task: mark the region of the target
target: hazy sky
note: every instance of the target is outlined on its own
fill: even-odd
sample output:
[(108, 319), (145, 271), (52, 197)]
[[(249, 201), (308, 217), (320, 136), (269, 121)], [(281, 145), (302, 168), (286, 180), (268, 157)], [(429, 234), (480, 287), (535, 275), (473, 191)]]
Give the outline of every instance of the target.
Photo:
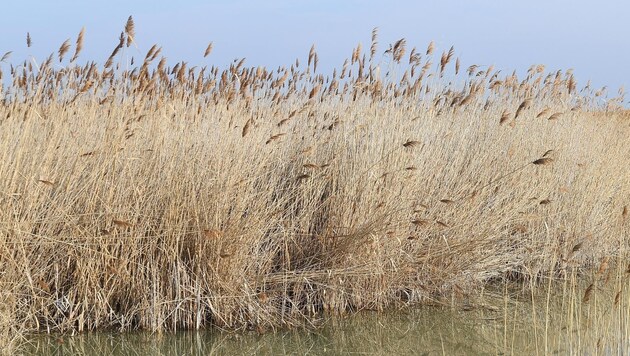
[[(115, 46), (128, 16), (133, 15), (136, 25), (137, 57), (143, 56), (154, 43), (161, 45), (171, 64), (183, 59), (193, 65), (226, 64), (236, 58), (247, 57), (246, 64), (274, 66), (289, 64), (299, 57), (304, 63), (312, 43), (316, 44), (320, 69), (329, 70), (334, 66), (339, 67), (359, 41), (368, 49), (372, 27), (380, 27), (380, 51), (399, 38), (406, 38), (409, 48), (415, 46), (424, 49), (432, 39), (437, 43), (437, 54), (453, 45), (465, 68), (470, 64), (493, 65), (505, 72), (524, 71), (532, 64), (545, 64), (549, 70), (572, 68), (581, 87), (590, 79), (595, 87), (609, 85), (611, 95), (621, 86), (630, 84), (630, 2), (626, 0), (539, 0), (517, 1), (498, 0), (458, 1), (392, 1), (324, 0), (208, 1), (112, 0), (108, 1), (68, 0), (44, 1), (5, 1), (0, 12), (0, 54), (10, 50), (14, 51), (11, 61), (15, 63), (32, 55), (41, 60), (60, 46), (69, 37), (73, 42), (82, 27), (86, 26), (86, 42), (82, 58), (103, 62)], [(212, 55), (204, 59), (203, 52), (210, 41), (215, 42)], [(27, 31), (31, 33), (33, 48), (27, 48), (25, 41)]]

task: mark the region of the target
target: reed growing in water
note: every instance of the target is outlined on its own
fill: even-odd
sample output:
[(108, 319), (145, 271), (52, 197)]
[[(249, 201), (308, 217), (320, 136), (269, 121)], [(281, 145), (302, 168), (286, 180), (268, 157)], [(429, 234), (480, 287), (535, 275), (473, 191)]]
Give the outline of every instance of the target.
[[(621, 98), (607, 98), (605, 91), (578, 87), (572, 72), (546, 72), (543, 65), (532, 66), (523, 79), (479, 64), (463, 68), (453, 48), (437, 56), (432, 42), (426, 50), (408, 49), (403, 39), (380, 52), (376, 30), (368, 53), (359, 45), (338, 72), (320, 74), (316, 49), (312, 47), (306, 63), (277, 68), (248, 67), (244, 58), (225, 68), (191, 66), (185, 62), (169, 65), (156, 44), (138, 61), (131, 17), (113, 52), (104, 64), (77, 62), (83, 43), (83, 30), (73, 46), (69, 40), (38, 66), (29, 60), (16, 67), (3, 63), (1, 67), (11, 84), (2, 86), (0, 106), (0, 309), (2, 332), (92, 330), (105, 328), (163, 330), (208, 327), (269, 329), (315, 323), (320, 313), (341, 313), (464, 296), (500, 279), (535, 285), (542, 275), (563, 276), (616, 261), (627, 250), (630, 200), (630, 119), (617, 105)], [(201, 56), (211, 59), (212, 43)]]

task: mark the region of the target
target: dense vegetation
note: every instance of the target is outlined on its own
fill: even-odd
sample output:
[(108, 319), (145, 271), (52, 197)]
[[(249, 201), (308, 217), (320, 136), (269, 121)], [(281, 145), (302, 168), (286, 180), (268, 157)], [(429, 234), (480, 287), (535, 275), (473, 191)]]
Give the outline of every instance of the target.
[(592, 268), (604, 270), (627, 250), (630, 195), (630, 120), (602, 90), (579, 88), (571, 72), (547, 73), (542, 65), (532, 66), (524, 79), (476, 64), (463, 68), (451, 49), (436, 57), (433, 43), (426, 50), (408, 49), (403, 39), (379, 51), (376, 30), (368, 52), (358, 46), (340, 70), (328, 75), (317, 71), (318, 57), (314, 46), (305, 63), (274, 69), (247, 66), (244, 59), (226, 68), (189, 66), (185, 61), (170, 66), (155, 45), (138, 61), (131, 18), (106, 64), (77, 62), (83, 43), (82, 33), (72, 49), (69, 41), (41, 64), (32, 58), (10, 69), (6, 54), (1, 67), (5, 76), (0, 98), (0, 325), (6, 335), (33, 330), (89, 330), (106, 328), (164, 330), (207, 327), (266, 329), (312, 322), (322, 312), (342, 313), (466, 295), (495, 280), (510, 280), (533, 286), (543, 275), (560, 277)]

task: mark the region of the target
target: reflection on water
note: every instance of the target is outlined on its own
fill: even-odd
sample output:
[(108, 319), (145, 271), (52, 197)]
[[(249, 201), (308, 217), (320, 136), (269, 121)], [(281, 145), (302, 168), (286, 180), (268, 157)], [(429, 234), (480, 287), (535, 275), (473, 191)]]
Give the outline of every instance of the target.
[(47, 336), (34, 339), (29, 352), (44, 354), (63, 354), (152, 355), (217, 355), (260, 354), (287, 355), (295, 354), (330, 355), (349, 354), (368, 355), (407, 354), (412, 355), (452, 353), (471, 354), (494, 354), (495, 347), (483, 330), (491, 325), (487, 321), (468, 318), (463, 314), (443, 309), (424, 309), (411, 312), (363, 313), (348, 318), (329, 320), (324, 327), (315, 331), (290, 331), (259, 334), (254, 332), (246, 333), (204, 332), (181, 332), (174, 335), (160, 335), (144, 333), (108, 334), (103, 333), (64, 337), (58, 341)]
[(218, 331), (182, 332), (174, 334), (126, 333), (95, 333), (71, 336), (34, 336), (24, 350), (25, 354), (58, 355), (240, 355), (244, 354), (303, 355), (426, 355), (543, 354), (630, 354), (628, 324), (629, 318), (628, 297), (617, 292), (628, 290), (625, 282), (607, 290), (597, 290), (585, 304), (582, 295), (583, 289), (566, 290), (558, 297), (544, 295), (534, 298), (535, 304), (525, 298), (505, 297), (507, 292), (484, 297), (482, 302), (473, 302), (463, 307), (425, 307), (380, 313), (364, 312), (345, 318), (332, 318), (324, 322), (323, 327), (314, 331), (294, 331), (230, 333)]

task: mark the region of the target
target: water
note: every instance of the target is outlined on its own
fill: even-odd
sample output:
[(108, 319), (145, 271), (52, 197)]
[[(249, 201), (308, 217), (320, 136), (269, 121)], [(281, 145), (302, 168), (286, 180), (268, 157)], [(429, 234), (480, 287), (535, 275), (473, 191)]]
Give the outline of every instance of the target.
[(330, 319), (323, 328), (313, 331), (291, 331), (259, 333), (255, 332), (239, 333), (215, 332), (182, 332), (174, 334), (159, 335), (146, 333), (99, 333), (62, 337), (58, 339), (47, 337), (34, 338), (28, 351), (35, 354), (58, 355), (80, 354), (85, 355), (225, 355), (257, 354), (264, 355), (391, 355), (429, 355), (446, 353), (451, 354), (495, 354), (492, 340), (487, 339), (487, 329), (492, 323), (476, 318), (467, 318), (467, 314), (443, 309), (424, 308), (410, 312), (364, 313), (341, 319)]
[(584, 303), (581, 289), (565, 291), (556, 296), (542, 294), (534, 298), (534, 303), (524, 297), (489, 296), (457, 307), (419, 307), (379, 312), (366, 311), (347, 317), (335, 317), (323, 321), (322, 327), (315, 330), (274, 331), (265, 333), (249, 332), (202, 331), (155, 334), (143, 332), (121, 333), (89, 333), (77, 335), (33, 336), (22, 351), (26, 354), (49, 355), (443, 355), (552, 354), (630, 354), (628, 324), (628, 297), (615, 303), (615, 287), (594, 293), (588, 303)]

